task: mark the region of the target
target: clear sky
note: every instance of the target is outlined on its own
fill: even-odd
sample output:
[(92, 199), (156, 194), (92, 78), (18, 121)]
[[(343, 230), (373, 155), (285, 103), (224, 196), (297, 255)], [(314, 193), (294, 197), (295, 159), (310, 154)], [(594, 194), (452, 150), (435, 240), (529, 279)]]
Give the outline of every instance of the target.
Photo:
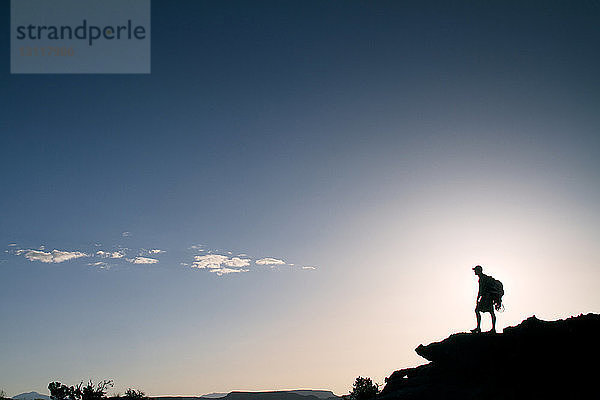
[[(596, 1), (403, 2), (399, 1), (153, 1), (152, 6), (152, 73), (148, 75), (10, 75), (7, 50), (0, 65), (0, 173), (2, 179), (0, 237), (0, 387), (10, 395), (32, 390), (45, 393), (51, 380), (72, 384), (89, 379), (114, 378), (116, 392), (134, 386), (152, 395), (302, 388), (328, 389), (347, 394), (356, 375), (370, 376), (380, 383), (395, 370), (424, 362), (412, 350), (418, 345), (473, 328), (477, 281), (471, 269), (476, 263), (504, 283), (506, 311), (498, 316), (500, 329), (532, 315), (547, 319), (600, 311), (600, 50), (600, 4)], [(9, 1), (0, 4), (0, 42), (9, 49)]]

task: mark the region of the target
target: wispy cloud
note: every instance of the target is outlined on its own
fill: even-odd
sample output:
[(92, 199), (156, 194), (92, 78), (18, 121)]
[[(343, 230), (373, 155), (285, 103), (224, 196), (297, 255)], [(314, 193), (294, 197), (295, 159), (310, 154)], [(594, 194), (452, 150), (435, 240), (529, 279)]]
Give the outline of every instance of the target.
[[(282, 259), (271, 257), (267, 257), (255, 259), (243, 253), (233, 257), (229, 255), (233, 252), (225, 251), (215, 251), (209, 250), (208, 254), (198, 255), (194, 256), (192, 264), (184, 263), (180, 265), (198, 269), (204, 269), (214, 273), (220, 276), (228, 274), (253, 271), (249, 267), (253, 264), (260, 266), (267, 266), (273, 268), (277, 266), (286, 265), (294, 268), (294, 264), (289, 263)], [(314, 270), (318, 268), (314, 266), (296, 267), (302, 270)], [(255, 269), (256, 272), (261, 269)]]
[(159, 262), (159, 260), (154, 258), (142, 257), (136, 257), (133, 259), (129, 259), (127, 260), (134, 264), (154, 264)]
[(196, 256), (194, 257), (194, 261), (191, 267), (201, 269), (216, 269), (221, 267), (221, 266), (228, 258), (227, 256), (212, 254), (208, 254), (210, 255)]
[(106, 263), (101, 261), (96, 262), (88, 263), (89, 266), (102, 266), (106, 265)]
[(100, 269), (107, 270), (111, 269), (111, 265), (109, 265), (105, 262), (103, 261), (100, 261), (96, 262), (88, 263), (89, 266), (97, 267)]
[(250, 260), (237, 257), (233, 257), (225, 261), (225, 265), (229, 267), (241, 268), (246, 267), (250, 265)]
[[(92, 242), (89, 251), (85, 249), (71, 251), (55, 249), (51, 251), (42, 247), (25, 249), (19, 248), (15, 243), (10, 243), (4, 252), (10, 255), (23, 257), (30, 261), (36, 261), (44, 263), (60, 263), (81, 258), (90, 257), (84, 265), (106, 269), (128, 264), (143, 265), (157, 264), (162, 255), (168, 251), (158, 248), (143, 248), (133, 249), (117, 245), (113, 246), (111, 250), (103, 249), (101, 244)], [(192, 260), (162, 260), (178, 263), (183, 267), (206, 270), (219, 276), (255, 271), (265, 272), (265, 267), (273, 269), (279, 266), (287, 266), (304, 270), (316, 270), (315, 266), (308, 265), (304, 266), (292, 264), (280, 258), (270, 257), (256, 258), (246, 254), (230, 251), (226, 249), (212, 249), (200, 244), (186, 248), (196, 252)], [(128, 236), (130, 232), (123, 232), (124, 236)], [(173, 250), (173, 254), (177, 254), (177, 250)]]
[(47, 252), (40, 250), (34, 250), (30, 249), (28, 250), (19, 250), (15, 253), (18, 255), (22, 255), (26, 258), (31, 261), (39, 261), (45, 263), (59, 263), (78, 258), (84, 257), (88, 257), (88, 254), (78, 251), (63, 251), (55, 249), (49, 252)]
[(249, 266), (251, 260), (243, 258), (235, 257), (230, 258), (230, 257), (224, 255), (212, 254), (204, 255), (195, 256), (192, 268), (207, 269), (219, 269), (223, 267), (241, 268)]
[(267, 258), (263, 258), (255, 261), (256, 265), (268, 265), (272, 266), (279, 265), (286, 265), (285, 261), (279, 259), (268, 257)]
[(230, 257), (225, 255), (213, 254), (206, 255), (201, 255), (195, 256), (191, 268), (207, 269), (211, 272), (216, 273), (219, 277), (226, 274), (248, 272), (250, 269), (244, 268), (249, 266), (251, 261), (250, 259), (237, 257)]
[(131, 236), (131, 232), (127, 231), (123, 232), (121, 234), (122, 237), (129, 237)]
[(117, 259), (125, 257), (123, 256), (125, 255), (123, 251), (115, 251), (113, 252), (100, 250), (95, 253), (99, 256), (99, 257)]
[(214, 269), (210, 271), (213, 272), (220, 276), (227, 274), (234, 273), (238, 273), (249, 272), (249, 270), (247, 269), (236, 269), (225, 267), (221, 267), (223, 268)]

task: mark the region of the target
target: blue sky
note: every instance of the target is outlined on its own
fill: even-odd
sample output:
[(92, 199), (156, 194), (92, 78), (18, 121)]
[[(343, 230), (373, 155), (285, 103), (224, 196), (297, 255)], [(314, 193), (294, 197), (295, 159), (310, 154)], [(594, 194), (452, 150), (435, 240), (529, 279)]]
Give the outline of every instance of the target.
[[(507, 311), (498, 318), (504, 327), (534, 314), (545, 319), (598, 310), (600, 199), (600, 104), (599, 5), (595, 2), (498, 2), (482, 5), (464, 2), (320, 1), (252, 2), (156, 1), (152, 1), (152, 73), (148, 75), (10, 75), (7, 51), (0, 70), (1, 205), (0, 310), (0, 387), (12, 395), (31, 390), (43, 392), (52, 379), (71, 384), (88, 379), (115, 378), (117, 392), (134, 385), (151, 394), (199, 394), (217, 391), (305, 388), (327, 388), (345, 394), (356, 375), (371, 376), (380, 382), (394, 370), (422, 362), (412, 351), (419, 344), (472, 328), (476, 281), (470, 268), (476, 264), (505, 283)], [(2, 26), (9, 26), (9, 5), (1, 5)], [(9, 30), (1, 29), (0, 40), (9, 48)]]

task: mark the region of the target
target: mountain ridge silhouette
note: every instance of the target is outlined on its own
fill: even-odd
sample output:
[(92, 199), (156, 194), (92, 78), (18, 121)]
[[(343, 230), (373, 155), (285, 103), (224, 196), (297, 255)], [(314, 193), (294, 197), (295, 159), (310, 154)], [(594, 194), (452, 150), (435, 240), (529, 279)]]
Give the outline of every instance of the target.
[(13, 396), (12, 399), (17, 400), (39, 400), (37, 399), (44, 400), (50, 400), (50, 397), (47, 395), (41, 394), (35, 391), (34, 391), (23, 393)]
[[(296, 389), (296, 390), (262, 391), (232, 391), (217, 398), (220, 400), (330, 400), (337, 400), (340, 398), (331, 391), (325, 390)], [(202, 400), (209, 399), (212, 397), (200, 396), (160, 396), (158, 397), (151, 397), (152, 400)]]

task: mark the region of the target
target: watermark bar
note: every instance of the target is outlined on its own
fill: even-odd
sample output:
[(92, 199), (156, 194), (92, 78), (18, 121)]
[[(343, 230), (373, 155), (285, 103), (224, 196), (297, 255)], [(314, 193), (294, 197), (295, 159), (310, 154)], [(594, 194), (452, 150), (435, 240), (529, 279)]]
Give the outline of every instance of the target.
[(108, 73), (149, 74), (151, 70), (151, 41), (150, 0), (11, 0), (11, 74), (35, 74)]

